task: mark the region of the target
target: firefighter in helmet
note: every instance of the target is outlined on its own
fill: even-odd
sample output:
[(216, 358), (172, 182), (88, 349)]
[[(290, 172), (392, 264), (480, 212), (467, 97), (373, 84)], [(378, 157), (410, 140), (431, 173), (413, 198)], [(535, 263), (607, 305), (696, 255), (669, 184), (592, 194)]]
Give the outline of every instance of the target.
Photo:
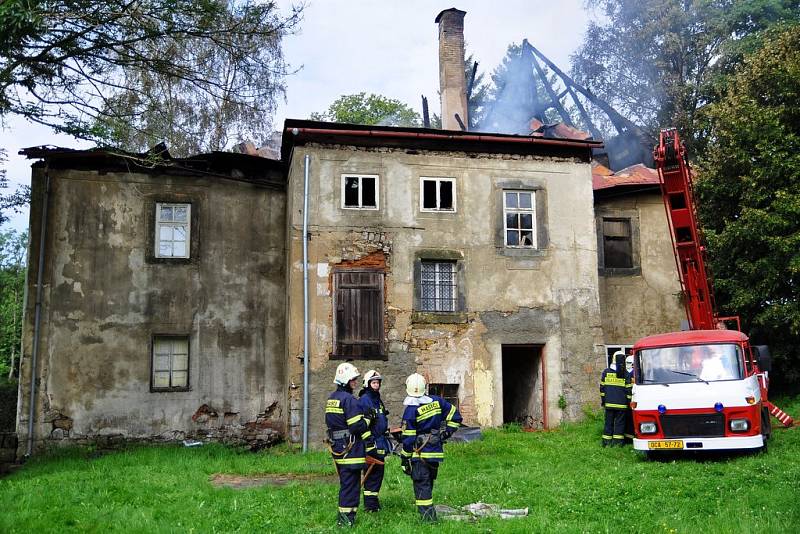
[(360, 474), (365, 465), (365, 440), (370, 438), (372, 420), (365, 414), (353, 392), (358, 383), (359, 371), (355, 366), (349, 363), (342, 363), (337, 367), (334, 382), (338, 388), (328, 397), (325, 410), (328, 443), (340, 480), (338, 517), (336, 522), (341, 526), (354, 526), (360, 498)]
[(384, 465), (385, 459), (390, 450), (389, 442), (386, 435), (388, 431), (388, 413), (380, 396), (380, 390), (383, 378), (377, 370), (369, 370), (364, 374), (363, 387), (359, 394), (359, 402), (363, 411), (374, 416), (374, 420), (371, 430), (371, 435), (366, 444), (366, 464), (363, 480), (363, 490), (364, 510), (370, 512), (375, 512), (381, 509), (378, 496), (384, 475)]
[(437, 520), (432, 498), (433, 485), (438, 473), (439, 464), (444, 460), (443, 444), (460, 425), (462, 418), (455, 406), (438, 396), (426, 394), (426, 381), (420, 374), (414, 373), (406, 379), (406, 390), (408, 395), (404, 401), (405, 408), (402, 425), (402, 471), (412, 478), (417, 508), (423, 520), (433, 521)]
[(613, 354), (613, 364), (604, 370), (601, 376), (600, 387), (601, 403), (605, 409), (605, 424), (602, 436), (602, 446), (624, 446), (625, 419), (631, 398), (632, 386), (625, 364), (625, 353), (619, 350)]

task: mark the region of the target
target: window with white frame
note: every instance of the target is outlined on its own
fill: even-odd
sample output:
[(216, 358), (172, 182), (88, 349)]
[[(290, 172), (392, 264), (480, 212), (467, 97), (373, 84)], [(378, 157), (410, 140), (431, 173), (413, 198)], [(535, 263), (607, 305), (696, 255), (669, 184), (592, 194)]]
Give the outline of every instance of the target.
[(456, 312), (457, 294), (457, 280), (456, 263), (452, 261), (430, 261), (422, 260), (420, 272), (420, 303), (421, 311), (442, 312)]
[(342, 175), (342, 183), (341, 200), (343, 209), (352, 209), (377, 210), (379, 206), (378, 195), (379, 176), (375, 175), (345, 175)]
[(451, 178), (420, 177), (420, 210), (428, 212), (442, 211), (449, 212), (453, 212), (456, 210), (455, 195), (455, 180)]
[(168, 336), (155, 336), (153, 340), (152, 353), (152, 390), (186, 389), (189, 385), (188, 381), (189, 367), (189, 342), (188, 337)]
[(191, 203), (156, 203), (156, 223), (155, 256), (159, 258), (189, 258), (190, 252), (190, 235)]
[(535, 191), (503, 191), (504, 205), (504, 242), (506, 247), (529, 248), (537, 248), (535, 212)]

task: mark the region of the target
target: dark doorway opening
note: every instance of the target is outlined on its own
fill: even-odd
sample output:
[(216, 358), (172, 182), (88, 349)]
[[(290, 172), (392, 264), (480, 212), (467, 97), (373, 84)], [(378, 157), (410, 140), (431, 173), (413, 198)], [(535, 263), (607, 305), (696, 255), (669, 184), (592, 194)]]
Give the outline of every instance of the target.
[(542, 347), (534, 345), (502, 345), (503, 404), (503, 423), (518, 423), (526, 429), (538, 430), (545, 427), (543, 406), (544, 402), (542, 372)]

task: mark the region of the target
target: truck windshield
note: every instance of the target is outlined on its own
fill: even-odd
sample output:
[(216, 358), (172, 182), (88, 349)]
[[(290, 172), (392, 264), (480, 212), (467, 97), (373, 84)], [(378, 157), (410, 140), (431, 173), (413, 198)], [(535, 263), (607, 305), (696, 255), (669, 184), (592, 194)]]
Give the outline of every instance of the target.
[(644, 384), (657, 383), (679, 383), (701, 381), (706, 382), (742, 379), (742, 359), (740, 346), (733, 344), (711, 344), (644, 349), (639, 352), (639, 365), (636, 378), (638, 383)]

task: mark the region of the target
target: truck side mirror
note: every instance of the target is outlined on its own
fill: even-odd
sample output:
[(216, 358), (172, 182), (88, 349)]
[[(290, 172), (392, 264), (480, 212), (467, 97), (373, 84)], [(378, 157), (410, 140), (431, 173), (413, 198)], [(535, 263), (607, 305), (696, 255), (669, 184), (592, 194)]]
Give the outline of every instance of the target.
[(771, 356), (769, 348), (767, 345), (759, 345), (757, 346), (753, 346), (754, 354), (759, 366), (760, 370), (762, 371), (771, 372)]

